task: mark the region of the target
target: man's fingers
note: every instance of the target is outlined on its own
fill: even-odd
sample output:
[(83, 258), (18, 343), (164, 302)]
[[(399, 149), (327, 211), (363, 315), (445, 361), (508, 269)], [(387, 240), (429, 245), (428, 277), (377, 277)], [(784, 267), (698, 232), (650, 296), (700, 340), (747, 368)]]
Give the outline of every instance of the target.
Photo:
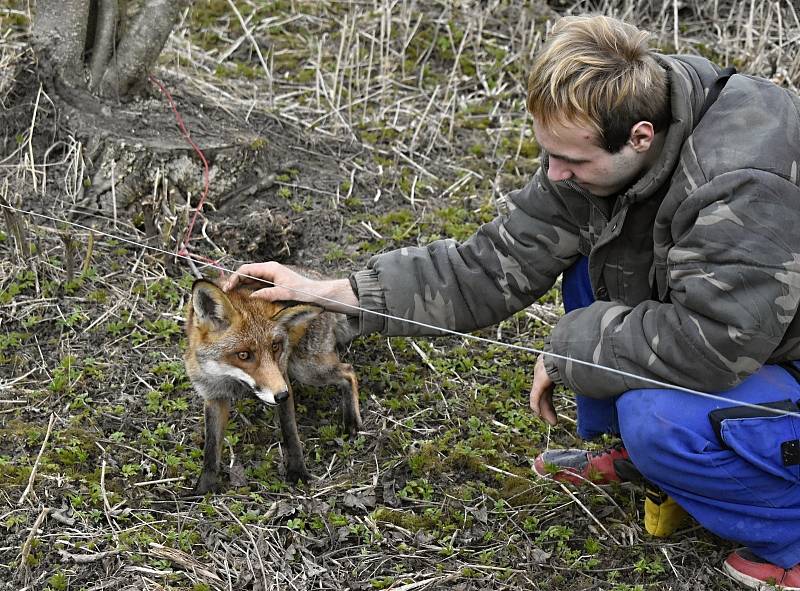
[(292, 291), (281, 288), (264, 288), (253, 292), (250, 297), (267, 300), (268, 301), (282, 301), (297, 300), (298, 298), (292, 295)]
[(223, 287), (223, 291), (230, 291), (240, 284), (255, 283), (259, 283), (264, 286), (270, 286), (274, 277), (276, 264), (270, 263), (249, 263), (242, 265), (233, 273), (229, 276), (227, 281)]
[(534, 385), (530, 392), (530, 400), (529, 405), (531, 409), (534, 414), (539, 415), (539, 400), (541, 396), (541, 391)]
[(551, 425), (557, 425), (557, 417), (552, 399), (553, 387), (543, 388), (534, 385), (530, 393), (530, 406), (532, 411), (538, 416)]
[(552, 396), (544, 396), (540, 401), (540, 417), (554, 427), (557, 423), (557, 417), (552, 400)]
[(238, 284), (241, 271), (242, 267), (240, 266), (237, 270), (231, 273), (223, 285), (223, 291), (229, 291), (235, 288)]
[(534, 370), (534, 378), (530, 394), (530, 407), (534, 413), (551, 425), (557, 424), (557, 417), (553, 403), (553, 393), (555, 385), (546, 372), (544, 362), (544, 358), (541, 354), (536, 362)]

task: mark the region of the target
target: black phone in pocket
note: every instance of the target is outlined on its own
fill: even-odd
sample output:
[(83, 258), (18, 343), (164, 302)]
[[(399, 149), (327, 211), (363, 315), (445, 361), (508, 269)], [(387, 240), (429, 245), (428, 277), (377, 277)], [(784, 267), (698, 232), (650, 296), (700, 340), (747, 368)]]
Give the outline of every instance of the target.
[[(721, 433), (722, 421), (728, 419), (736, 419), (765, 418), (777, 416), (784, 413), (800, 413), (800, 406), (791, 400), (787, 400), (765, 403), (761, 403), (756, 406), (735, 406), (712, 410), (708, 414), (711, 425), (720, 444), (725, 448), (730, 448), (723, 439)], [(772, 412), (766, 409), (771, 409), (779, 412)]]

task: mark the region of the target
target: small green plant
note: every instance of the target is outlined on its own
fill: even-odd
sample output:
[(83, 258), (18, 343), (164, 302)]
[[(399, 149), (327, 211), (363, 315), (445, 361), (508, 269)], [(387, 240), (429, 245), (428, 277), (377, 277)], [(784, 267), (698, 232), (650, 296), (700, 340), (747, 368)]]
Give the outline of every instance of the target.
[(321, 442), (323, 443), (335, 441), (340, 435), (338, 425), (334, 424), (329, 424), (325, 425), (322, 425), (319, 427), (318, 434)]
[(68, 587), (68, 578), (64, 573), (58, 572), (51, 576), (48, 580), (49, 588), (55, 591), (65, 591)]
[(19, 526), (25, 524), (27, 520), (26, 516), (22, 513), (11, 513), (3, 522), (3, 526), (6, 530), (10, 531), (14, 531)]
[(121, 468), (122, 475), (126, 478), (130, 478), (137, 475), (140, 469), (140, 465), (136, 464), (124, 464)]
[(7, 350), (14, 350), (18, 348), (22, 345), (23, 341), (27, 339), (28, 335), (25, 333), (12, 331), (6, 334), (0, 334), (0, 353), (1, 353)]
[(106, 331), (113, 337), (119, 336), (123, 333), (131, 331), (131, 329), (136, 325), (131, 322), (124, 320), (114, 320), (116, 321), (111, 321), (105, 324)]
[(118, 431), (117, 431), (110, 434), (109, 437), (110, 440), (116, 443), (121, 443), (125, 440), (125, 436), (124, 432)]
[(598, 553), (601, 549), (601, 543), (597, 540), (593, 538), (587, 538), (584, 543), (584, 547), (587, 553), (593, 555)]
[(347, 260), (347, 254), (345, 250), (341, 246), (337, 245), (332, 245), (325, 254), (324, 257), (327, 262), (334, 262), (338, 261)]
[(14, 281), (9, 282), (3, 291), (0, 291), (0, 304), (9, 304), (13, 299), (27, 290), (35, 286), (36, 277), (33, 271), (26, 270), (17, 274)]
[(60, 463), (65, 466), (75, 467), (75, 468), (83, 466), (86, 462), (89, 456), (89, 452), (83, 442), (76, 437), (70, 437), (63, 446), (56, 447), (55, 450)]
[(634, 564), (634, 571), (641, 574), (653, 575), (662, 574), (664, 571), (664, 566), (658, 558), (649, 561), (646, 557), (643, 557)]
[(389, 576), (385, 576), (376, 578), (370, 580), (370, 584), (373, 589), (377, 589), (381, 590), (390, 588), (396, 580), (395, 577)]
[(151, 390), (146, 393), (145, 397), (146, 401), (146, 408), (148, 412), (152, 414), (156, 414), (160, 413), (163, 399), (163, 393), (157, 390)]
[(173, 336), (181, 333), (181, 328), (175, 321), (162, 318), (160, 318), (154, 321), (149, 321), (145, 322), (145, 328), (158, 338), (168, 340)]
[(419, 479), (409, 480), (401, 490), (399, 495), (411, 499), (417, 499), (429, 501), (433, 499), (434, 491), (433, 487), (424, 477)]
[(67, 355), (60, 361), (58, 366), (54, 369), (50, 383), (48, 385), (48, 389), (54, 393), (59, 394), (65, 394), (72, 393), (76, 382), (81, 378), (82, 374), (80, 369), (77, 365), (77, 359), (73, 356)]
[(537, 517), (533, 516), (529, 516), (524, 519), (523, 523), (523, 527), (524, 531), (531, 533), (536, 531), (539, 529), (539, 525), (540, 521)]
[(302, 531), (305, 530), (306, 524), (305, 519), (298, 517), (299, 518), (294, 518), (287, 520), (286, 526), (290, 529), (298, 531)]

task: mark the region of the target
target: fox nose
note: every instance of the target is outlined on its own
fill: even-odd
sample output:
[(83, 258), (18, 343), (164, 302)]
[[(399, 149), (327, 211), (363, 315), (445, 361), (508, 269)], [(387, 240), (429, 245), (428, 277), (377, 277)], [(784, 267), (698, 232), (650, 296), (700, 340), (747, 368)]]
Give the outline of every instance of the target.
[(280, 403), (284, 402), (288, 399), (289, 395), (289, 394), (288, 390), (284, 390), (275, 394), (275, 398), (276, 402)]

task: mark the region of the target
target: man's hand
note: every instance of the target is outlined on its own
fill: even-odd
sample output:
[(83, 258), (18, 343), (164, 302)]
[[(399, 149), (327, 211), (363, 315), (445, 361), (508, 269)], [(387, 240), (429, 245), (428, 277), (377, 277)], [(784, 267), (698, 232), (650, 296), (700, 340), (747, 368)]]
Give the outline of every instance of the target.
[(549, 424), (553, 426), (557, 424), (557, 417), (553, 403), (553, 392), (555, 385), (546, 372), (544, 364), (544, 356), (540, 355), (537, 360), (535, 366), (533, 383), (530, 394), (530, 406), (533, 412), (544, 420)]
[(266, 262), (262, 263), (251, 263), (240, 266), (235, 273), (230, 275), (223, 287), (224, 291), (230, 291), (240, 285), (245, 285), (256, 289), (251, 296), (271, 301), (297, 301), (315, 304), (330, 310), (350, 314), (356, 314), (358, 301), (347, 279), (337, 280), (316, 280), (310, 279), (276, 262)]
[(312, 292), (314, 282), (284, 266), (275, 262), (266, 262), (262, 263), (251, 263), (240, 266), (237, 271), (229, 276), (223, 288), (226, 292), (234, 289), (239, 285), (247, 286), (256, 290), (252, 296), (272, 301), (284, 301), (289, 300), (310, 302), (311, 298), (304, 294)]

